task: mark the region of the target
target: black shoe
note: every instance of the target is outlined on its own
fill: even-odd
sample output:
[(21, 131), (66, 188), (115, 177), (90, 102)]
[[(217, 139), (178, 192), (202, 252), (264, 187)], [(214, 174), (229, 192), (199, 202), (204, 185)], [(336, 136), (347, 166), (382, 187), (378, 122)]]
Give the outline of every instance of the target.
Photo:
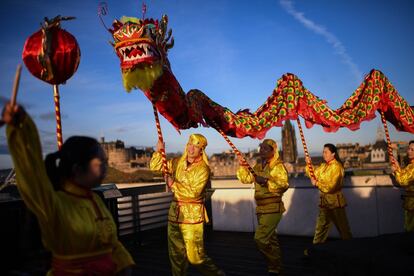
[(274, 272), (268, 272), (268, 275), (271, 276), (278, 276), (281, 274)]

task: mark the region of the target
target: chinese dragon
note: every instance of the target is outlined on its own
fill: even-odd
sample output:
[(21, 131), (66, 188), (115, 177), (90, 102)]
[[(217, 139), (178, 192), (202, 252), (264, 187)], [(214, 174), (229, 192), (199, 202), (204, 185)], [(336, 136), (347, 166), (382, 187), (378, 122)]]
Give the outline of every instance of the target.
[(177, 130), (195, 128), (200, 125), (213, 127), (221, 133), (223, 137), (230, 136), (240, 138), (249, 137), (262, 139), (270, 128), (277, 126), (282, 126), (284, 120), (299, 120), (299, 116), (303, 118), (308, 128), (315, 124), (321, 125), (326, 132), (333, 132), (345, 127), (354, 130), (359, 129), (361, 122), (375, 118), (376, 110), (380, 113), (386, 128), (386, 120), (393, 124), (397, 130), (414, 133), (414, 115), (413, 108), (400, 96), (395, 88), (383, 73), (374, 69), (368, 74), (359, 86), (340, 108), (334, 110), (329, 107), (325, 100), (320, 99), (304, 87), (302, 82), (296, 75), (289, 73), (283, 75), (277, 82), (276, 87), (262, 106), (252, 113), (247, 109), (241, 110), (235, 113), (213, 101), (201, 91), (194, 89), (185, 93), (173, 73), (167, 56), (168, 50), (174, 46), (171, 29), (167, 30), (168, 18), (165, 14), (160, 20), (123, 17), (119, 20), (115, 20), (109, 30), (113, 38), (112, 44), (120, 61), (123, 83), (125, 90), (140, 89), (153, 104), (155, 110), (162, 114)]

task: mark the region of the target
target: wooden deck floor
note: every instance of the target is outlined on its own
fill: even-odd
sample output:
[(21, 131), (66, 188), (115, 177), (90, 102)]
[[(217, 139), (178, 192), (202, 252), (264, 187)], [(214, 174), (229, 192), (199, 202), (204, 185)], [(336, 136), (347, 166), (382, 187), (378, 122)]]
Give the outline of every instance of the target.
[[(414, 234), (402, 233), (369, 238), (354, 239), (349, 241), (331, 240), (325, 244), (311, 247), (311, 237), (279, 236), (282, 251), (283, 265), (283, 275), (288, 276), (342, 276), (400, 275), (414, 275)], [(219, 267), (225, 271), (227, 275), (256, 276), (267, 275), (266, 262), (257, 249), (253, 237), (253, 233), (207, 231), (206, 232), (205, 245), (207, 253)], [(130, 237), (123, 242), (137, 263), (137, 267), (133, 270), (133, 275), (171, 275), (170, 266), (167, 249), (167, 237), (165, 228), (143, 232), (140, 237), (141, 243), (134, 242)], [(42, 252), (37, 251), (18, 260), (8, 260), (14, 263), (11, 270), (0, 271), (0, 275), (45, 275), (50, 265), (50, 255), (43, 250)], [(190, 266), (188, 276), (200, 275), (195, 268)], [(310, 257), (304, 258), (303, 252), (305, 248), (310, 248)], [(5, 268), (4, 263), (0, 268)]]
[[(311, 244), (312, 238), (308, 237), (286, 236), (279, 236), (279, 241), (281, 246), (283, 263), (283, 270), (282, 275), (289, 276), (352, 276), (405, 275), (414, 275), (414, 233), (400, 233), (368, 238), (360, 238), (344, 241), (330, 238), (327, 243), (315, 246)], [(207, 253), (222, 270), (228, 275), (255, 276), (268, 275), (264, 258), (257, 250), (253, 237), (254, 233), (206, 231), (205, 245)], [(160, 231), (153, 231), (142, 238), (143, 242), (140, 246), (129, 247), (138, 265), (133, 275), (171, 275), (167, 249), (165, 229)], [(200, 275), (194, 268), (190, 267), (188, 275)], [(303, 253), (305, 248), (309, 248), (309, 257), (305, 257)]]
[[(257, 249), (253, 237), (253, 233), (230, 232), (208, 231), (206, 233), (205, 245), (207, 253), (219, 267), (225, 271), (227, 275), (246, 275), (253, 276), (268, 275), (265, 261), (263, 257)], [(137, 263), (137, 267), (134, 272), (134, 275), (171, 275), (167, 249), (167, 242), (165, 230), (145, 234), (143, 242), (140, 246), (129, 246), (129, 249)], [(313, 269), (308, 260), (303, 257), (303, 250), (311, 244), (311, 238), (284, 236), (280, 236), (279, 239), (282, 249), (284, 268), (283, 275), (313, 275)], [(199, 275), (196, 269), (190, 266), (189, 271), (189, 275)]]

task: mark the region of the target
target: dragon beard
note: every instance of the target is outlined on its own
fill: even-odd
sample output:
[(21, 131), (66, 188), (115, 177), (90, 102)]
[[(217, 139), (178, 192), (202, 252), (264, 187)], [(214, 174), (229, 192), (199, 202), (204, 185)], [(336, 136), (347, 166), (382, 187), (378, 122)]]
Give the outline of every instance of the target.
[(123, 70), (122, 73), (123, 85), (125, 89), (129, 92), (133, 89), (139, 89), (143, 91), (149, 91), (153, 86), (155, 81), (162, 75), (163, 71), (163, 66), (160, 62), (151, 66), (152, 67), (140, 67), (134, 68), (130, 70)]

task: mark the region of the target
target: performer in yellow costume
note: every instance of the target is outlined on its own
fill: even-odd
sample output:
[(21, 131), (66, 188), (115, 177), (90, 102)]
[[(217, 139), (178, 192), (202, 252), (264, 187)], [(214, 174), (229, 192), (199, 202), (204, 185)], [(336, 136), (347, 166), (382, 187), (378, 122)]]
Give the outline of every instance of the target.
[(8, 144), (15, 168), (17, 184), (20, 194), (26, 205), (37, 217), (41, 230), (43, 243), (46, 249), (50, 250), (53, 256), (52, 267), (47, 275), (130, 275), (130, 267), (135, 264), (130, 255), (118, 240), (116, 226), (111, 215), (98, 195), (92, 193), (91, 188), (100, 185), (105, 174), (106, 166), (106, 156), (96, 139), (85, 137), (71, 137), (63, 145), (61, 150), (47, 156), (44, 163), (42, 159), (42, 151), (36, 127), (31, 119), (22, 108), (8, 104), (3, 111), (3, 121), (8, 124), (7, 131)]
[[(169, 210), (168, 219), (168, 244), (169, 256), (172, 268), (172, 275), (186, 275), (189, 263), (195, 266), (202, 275), (225, 275), (223, 271), (219, 269), (207, 255), (204, 250), (204, 241), (203, 237), (204, 223), (208, 221), (204, 203), (206, 186), (210, 178), (210, 170), (208, 164), (208, 160), (205, 150), (207, 143), (206, 138), (200, 134), (191, 134), (183, 155), (179, 158), (168, 161), (169, 176), (166, 177), (167, 184), (171, 187), (174, 197)], [(157, 171), (161, 171), (162, 166), (161, 151), (164, 146), (159, 140), (157, 147), (157, 151), (153, 154), (150, 165), (151, 170)]]
[[(311, 178), (312, 184), (318, 188), (320, 192), (320, 196), (319, 213), (313, 241), (314, 244), (322, 243), (326, 242), (332, 222), (336, 227), (342, 239), (351, 239), (352, 236), (345, 209), (346, 205), (346, 201), (342, 191), (344, 176), (344, 169), (338, 155), (336, 147), (332, 144), (324, 144), (323, 155), (325, 163), (321, 164), (315, 171), (315, 175), (316, 179)], [(307, 166), (306, 168), (306, 172), (309, 177), (309, 171)], [(305, 161), (310, 164), (310, 158)]]
[(398, 182), (401, 187), (405, 188), (406, 193), (404, 196), (404, 203), (403, 207), (405, 210), (405, 222), (404, 227), (407, 232), (414, 232), (414, 141), (410, 141), (409, 146), (407, 150), (407, 155), (409, 160), (409, 164), (405, 168), (401, 168), (396, 160), (392, 166), (393, 173), (397, 182)]
[(263, 254), (267, 260), (269, 275), (278, 275), (281, 271), (282, 264), (280, 247), (276, 233), (277, 226), (281, 219), (282, 215), (285, 210), (281, 195), (289, 188), (287, 171), (280, 159), (277, 147), (277, 143), (271, 139), (265, 139), (260, 145), (260, 159), (253, 169), (257, 176), (256, 179), (249, 171), (246, 167), (241, 166), (237, 172), (237, 176), (240, 181), (245, 184), (255, 183), (255, 198), (257, 205), (256, 210), (258, 222), (258, 226), (256, 230), (254, 238), (258, 248)]

